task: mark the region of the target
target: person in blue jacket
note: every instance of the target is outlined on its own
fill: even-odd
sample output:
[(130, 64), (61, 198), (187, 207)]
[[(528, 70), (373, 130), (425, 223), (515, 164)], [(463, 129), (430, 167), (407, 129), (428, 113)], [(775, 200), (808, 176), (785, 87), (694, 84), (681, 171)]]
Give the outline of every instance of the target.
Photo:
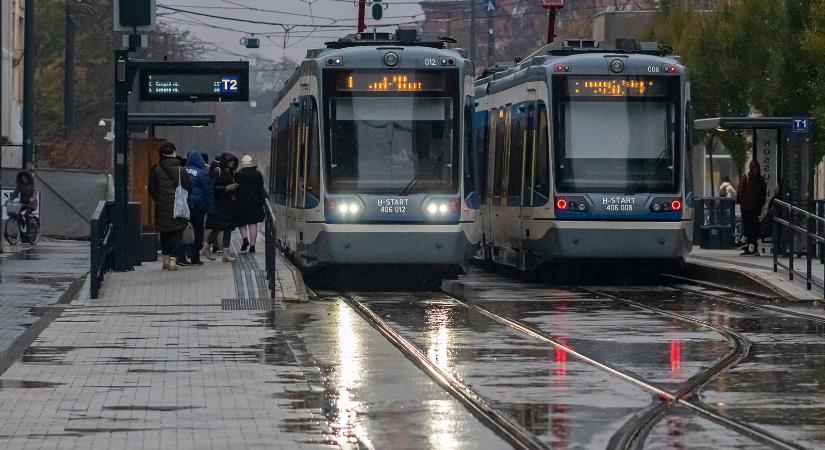
[(204, 228), (206, 215), (214, 212), (214, 189), (212, 180), (209, 173), (209, 164), (200, 151), (195, 150), (188, 152), (186, 170), (190, 178), (192, 187), (188, 197), (190, 210), (190, 220), (194, 233), (194, 241), (191, 249), (191, 264), (202, 265), (200, 258), (201, 250), (204, 244)]

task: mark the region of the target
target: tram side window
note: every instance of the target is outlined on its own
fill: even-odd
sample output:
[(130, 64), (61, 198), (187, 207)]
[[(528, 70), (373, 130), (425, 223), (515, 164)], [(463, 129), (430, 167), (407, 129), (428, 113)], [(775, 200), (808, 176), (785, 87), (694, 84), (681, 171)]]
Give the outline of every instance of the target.
[(463, 185), (465, 200), (475, 189), (475, 179), (474, 166), (475, 166), (473, 154), (474, 147), (472, 142), (473, 138), (473, 131), (472, 122), (473, 118), (472, 103), (469, 97), (465, 100), (464, 113), (464, 142), (463, 169), (464, 185)]
[(501, 197), (502, 193), (502, 181), (504, 174), (504, 169), (505, 155), (508, 138), (506, 124), (506, 113), (504, 108), (497, 110), (495, 145), (495, 158), (493, 170), (492, 191), (493, 197)]
[(538, 125), (535, 164), (535, 174), (533, 200), (532, 206), (541, 206), (547, 203), (549, 198), (549, 156), (548, 133), (548, 121), (547, 112), (544, 102), (539, 103)]
[(309, 123), (307, 126), (309, 130), (308, 159), (306, 190), (304, 206), (310, 210), (318, 206), (320, 199), (320, 172), (319, 141), (318, 108), (314, 97), (310, 97), (308, 102), (309, 108)]
[(487, 172), (489, 136), (489, 130), (488, 123), (489, 115), (488, 111), (480, 111), (475, 113), (475, 117), (473, 123), (473, 128), (474, 132), (473, 141), (475, 164), (476, 191), (481, 204), (484, 204), (485, 200)]
[(527, 120), (526, 105), (522, 104), (514, 107), (511, 118), (509, 154), (507, 187), (508, 205), (516, 205), (520, 203), (523, 169), (524, 152), (526, 143), (525, 140), (525, 132), (527, 128)]

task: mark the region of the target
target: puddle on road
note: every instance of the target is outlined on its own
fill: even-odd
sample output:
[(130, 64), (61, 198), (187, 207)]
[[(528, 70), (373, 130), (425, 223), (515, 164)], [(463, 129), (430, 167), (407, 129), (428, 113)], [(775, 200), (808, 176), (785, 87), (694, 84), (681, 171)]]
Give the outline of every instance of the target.
[(648, 392), (578, 361), (567, 353), (500, 324), (439, 294), (412, 302), (402, 300), (395, 303), (386, 301), (392, 298), (391, 294), (382, 294), (381, 302), (372, 302), (373, 295), (360, 296), (374, 312), (383, 317), (398, 331), (417, 346), (437, 366), (461, 380), (470, 388), (548, 445), (561, 446), (571, 443), (594, 447), (604, 447), (614, 432), (636, 412), (651, 405), (651, 397)]
[(65, 383), (58, 383), (39, 381), (18, 380), (14, 380), (0, 379), (0, 389), (26, 389), (49, 388), (59, 386)]
[(171, 406), (149, 405), (118, 405), (116, 406), (103, 406), (101, 410), (120, 411), (156, 411), (165, 412), (187, 410), (206, 408), (203, 406)]

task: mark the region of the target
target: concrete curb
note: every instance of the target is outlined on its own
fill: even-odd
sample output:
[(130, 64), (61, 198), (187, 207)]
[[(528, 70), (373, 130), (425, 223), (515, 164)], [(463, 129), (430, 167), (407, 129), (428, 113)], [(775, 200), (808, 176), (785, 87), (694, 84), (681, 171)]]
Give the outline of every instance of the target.
[(277, 274), (278, 282), (282, 296), (280, 299), (285, 302), (302, 303), (309, 302), (306, 286), (301, 271), (286, 258), (280, 251), (277, 256)]
[(686, 262), (684, 275), (689, 278), (693, 278), (724, 286), (729, 286), (734, 289), (751, 292), (761, 296), (767, 296), (792, 301), (812, 301), (808, 299), (799, 298), (764, 279), (757, 274), (746, 270), (722, 267), (698, 262)]

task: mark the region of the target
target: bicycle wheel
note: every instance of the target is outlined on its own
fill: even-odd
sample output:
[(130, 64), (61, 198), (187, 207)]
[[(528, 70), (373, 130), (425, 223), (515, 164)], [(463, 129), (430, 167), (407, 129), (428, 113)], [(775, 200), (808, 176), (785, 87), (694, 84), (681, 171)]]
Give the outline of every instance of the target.
[(13, 218), (9, 218), (5, 223), (4, 230), (4, 236), (7, 242), (11, 245), (15, 245), (19, 244), (21, 237), (21, 232), (19, 224), (17, 220)]
[(39, 223), (38, 219), (33, 217), (29, 219), (29, 223), (27, 227), (26, 233), (26, 240), (30, 245), (34, 245), (38, 244), (40, 237), (40, 230)]

